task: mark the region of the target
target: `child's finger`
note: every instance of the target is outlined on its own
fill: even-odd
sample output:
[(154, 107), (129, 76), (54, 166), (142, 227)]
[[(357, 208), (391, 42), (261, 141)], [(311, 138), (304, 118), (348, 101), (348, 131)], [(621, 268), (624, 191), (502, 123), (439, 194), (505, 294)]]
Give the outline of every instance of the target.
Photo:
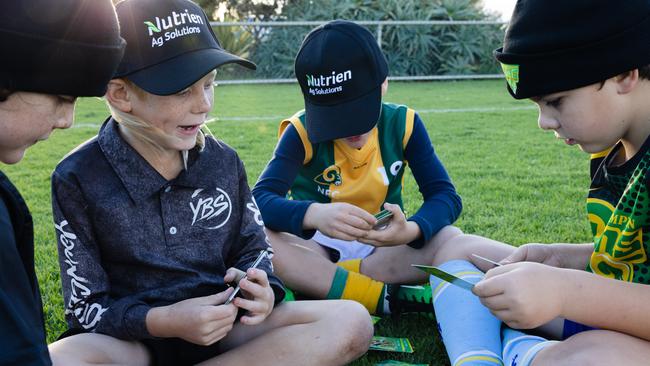
[(354, 206), (350, 211), (350, 214), (357, 217), (366, 222), (369, 226), (373, 226), (376, 223), (377, 219), (372, 215), (366, 211), (358, 207)]
[(245, 272), (233, 267), (232, 267), (227, 270), (225, 277), (224, 275), (224, 282), (233, 284), (237, 284), (245, 275)]
[(243, 324), (248, 325), (256, 325), (261, 323), (266, 319), (266, 315), (264, 314), (256, 314), (254, 315), (245, 315), (240, 318), (240, 322)]
[(256, 283), (261, 286), (264, 287), (268, 287), (269, 285), (268, 277), (266, 272), (262, 270), (254, 268), (249, 268), (246, 273), (247, 276), (247, 280)]
[(243, 298), (236, 298), (234, 302), (237, 307), (248, 311), (250, 316), (256, 314), (265, 314), (268, 309), (268, 305), (265, 303), (256, 299), (254, 300), (250, 300)]
[(251, 299), (256, 299), (263, 298), (266, 293), (266, 289), (270, 286), (262, 286), (247, 279), (240, 282), (240, 287), (244, 294), (246, 298)]

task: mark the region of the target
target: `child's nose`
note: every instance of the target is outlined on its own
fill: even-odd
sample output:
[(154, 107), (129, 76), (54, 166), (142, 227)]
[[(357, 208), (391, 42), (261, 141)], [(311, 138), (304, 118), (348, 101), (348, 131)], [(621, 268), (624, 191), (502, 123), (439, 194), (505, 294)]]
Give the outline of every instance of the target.
[(556, 119), (541, 112), (540, 112), (538, 120), (538, 124), (541, 129), (546, 130), (554, 130), (558, 128), (559, 124)]

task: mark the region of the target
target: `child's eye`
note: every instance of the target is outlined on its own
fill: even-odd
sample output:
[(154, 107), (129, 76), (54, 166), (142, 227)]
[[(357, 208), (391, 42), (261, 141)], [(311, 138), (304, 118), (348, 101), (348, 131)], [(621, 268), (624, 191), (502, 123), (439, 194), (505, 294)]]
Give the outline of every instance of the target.
[(556, 108), (557, 108), (561, 105), (562, 99), (561, 97), (546, 101), (546, 104), (551, 107)]

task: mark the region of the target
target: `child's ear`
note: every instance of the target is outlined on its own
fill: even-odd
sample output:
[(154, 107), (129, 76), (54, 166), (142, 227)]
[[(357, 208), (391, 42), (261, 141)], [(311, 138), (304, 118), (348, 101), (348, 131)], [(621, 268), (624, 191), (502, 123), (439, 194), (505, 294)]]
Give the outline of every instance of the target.
[(639, 69), (635, 69), (618, 75), (613, 79), (615, 80), (618, 94), (627, 94), (631, 92), (636, 86), (639, 80)]
[(132, 107), (130, 99), (132, 95), (129, 93), (127, 85), (122, 79), (112, 79), (109, 83), (105, 96), (107, 100), (113, 107), (118, 109), (123, 112), (129, 113), (132, 111)]

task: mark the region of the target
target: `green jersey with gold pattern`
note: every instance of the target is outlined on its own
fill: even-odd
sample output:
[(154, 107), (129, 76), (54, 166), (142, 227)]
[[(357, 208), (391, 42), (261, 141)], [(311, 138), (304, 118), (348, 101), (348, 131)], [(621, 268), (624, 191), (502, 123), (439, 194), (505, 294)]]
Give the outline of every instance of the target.
[(622, 165), (616, 166), (612, 163), (623, 151), (621, 143), (617, 144), (611, 151), (600, 154), (593, 155), (591, 161), (592, 181), (587, 202), (587, 211), (594, 239), (594, 249), (587, 270), (602, 276), (630, 282), (650, 284), (650, 263), (647, 256), (650, 224), (650, 202), (648, 192), (648, 180), (650, 164), (650, 139), (648, 139), (636, 155)]
[(371, 213), (376, 213), (380, 211), (384, 202), (402, 205), (401, 197), (403, 176), (406, 163), (404, 156), (404, 150), (413, 130), (415, 112), (406, 106), (383, 103), (380, 118), (376, 126), (371, 130), (368, 142), (360, 149), (355, 149), (338, 140), (312, 144), (308, 139), (305, 127), (305, 115), (303, 110), (281, 124), (279, 132), (280, 136), (288, 125), (292, 124), (297, 130), (305, 151), (303, 165), (291, 187), (288, 197), (298, 200), (312, 200), (320, 203), (341, 202), (351, 203)]

